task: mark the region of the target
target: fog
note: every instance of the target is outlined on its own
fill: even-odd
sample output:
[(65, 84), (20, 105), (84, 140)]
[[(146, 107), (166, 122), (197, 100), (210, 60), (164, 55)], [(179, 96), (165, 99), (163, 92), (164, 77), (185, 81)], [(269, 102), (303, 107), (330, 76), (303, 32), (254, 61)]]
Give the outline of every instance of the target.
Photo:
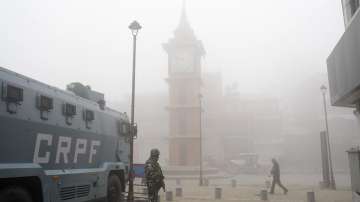
[[(0, 24), (2, 28), (0, 34), (0, 61), (2, 66), (53, 85), (61, 87), (73, 81), (81, 81), (106, 94), (108, 100), (119, 100), (131, 90), (131, 53), (132, 39), (128, 26), (132, 20), (137, 19), (143, 27), (138, 36), (137, 93), (167, 91), (167, 86), (163, 79), (167, 76), (167, 57), (161, 46), (171, 37), (179, 21), (182, 4), (181, 0), (156, 0), (150, 1), (140, 0), (110, 1), (102, 2), (89, 0), (48, 2), (38, 1), (8, 1), (1, 1)], [(186, 2), (187, 15), (198, 39), (202, 40), (207, 53), (203, 62), (203, 71), (222, 71), (225, 84), (237, 82), (242, 91), (280, 95), (285, 91), (290, 90), (300, 82), (317, 73), (326, 73), (326, 59), (344, 29), (341, 10), (341, 2), (321, 0), (315, 2), (310, 0), (298, 1), (277, 0), (273, 1), (242, 1), (236, 0), (214, 1), (196, 0)], [(56, 78), (50, 76), (56, 73)]]
[[(278, 0), (247, 1), (243, 0), (188, 0), (185, 5), (187, 16), (197, 38), (202, 41), (207, 54), (202, 59), (202, 69), (204, 82), (203, 117), (204, 157), (206, 166), (226, 169), (218, 164), (231, 159), (231, 152), (258, 153), (262, 162), (269, 164), (271, 157), (280, 158), (286, 172), (304, 172), (319, 173), (321, 169), (319, 132), (325, 128), (320, 85), (324, 84), (328, 86), (326, 64), (326, 60), (344, 30), (344, 26), (340, 1), (320, 0), (304, 0), (300, 1)], [(132, 36), (128, 26), (135, 19), (143, 26), (138, 35), (136, 77), (136, 111), (135, 118), (139, 126), (136, 160), (140, 162), (146, 160), (150, 148), (159, 147), (163, 153), (161, 163), (168, 164), (168, 138), (169, 132), (168, 111), (164, 110), (168, 103), (168, 85), (165, 80), (168, 76), (168, 57), (161, 45), (173, 37), (180, 19), (182, 6), (182, 0), (109, 0), (105, 1), (85, 0), (44, 1), (36, 0), (1, 0), (0, 5), (0, 66), (60, 88), (65, 88), (66, 84), (76, 81), (89, 85), (94, 89), (104, 93), (108, 104), (121, 111), (130, 111), (130, 106), (132, 51)], [(331, 107), (327, 96), (331, 139), (334, 149), (334, 162), (335, 172), (348, 172), (348, 166), (346, 150), (360, 142), (359, 130), (351, 109), (343, 109)], [(236, 140), (235, 150), (225, 151), (227, 136), (231, 140), (235, 135), (244, 138)], [(215, 80), (206, 81), (214, 74)], [(238, 146), (247, 141), (251, 142), (247, 145)]]

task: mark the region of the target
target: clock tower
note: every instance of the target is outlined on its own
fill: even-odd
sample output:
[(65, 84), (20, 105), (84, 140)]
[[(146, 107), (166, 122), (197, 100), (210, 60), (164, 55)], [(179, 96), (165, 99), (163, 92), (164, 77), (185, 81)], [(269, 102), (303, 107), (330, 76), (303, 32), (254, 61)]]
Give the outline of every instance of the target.
[(196, 38), (186, 16), (185, 7), (183, 7), (181, 18), (179, 24), (174, 33), (174, 37), (169, 40), (163, 47), (168, 55), (168, 76), (167, 80), (169, 88), (169, 104), (167, 108), (169, 113), (169, 166), (178, 166), (195, 167), (199, 166), (200, 158), (200, 131), (201, 111), (200, 106), (201, 70), (201, 59), (205, 52), (201, 41)]

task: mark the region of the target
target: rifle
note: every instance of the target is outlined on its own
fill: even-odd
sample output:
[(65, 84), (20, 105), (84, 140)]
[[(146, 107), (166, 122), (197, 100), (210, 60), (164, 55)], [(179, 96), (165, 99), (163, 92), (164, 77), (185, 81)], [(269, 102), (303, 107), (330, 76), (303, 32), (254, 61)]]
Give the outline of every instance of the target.
[(166, 191), (164, 180), (161, 180), (161, 186), (164, 192)]
[(165, 182), (164, 183), (164, 178), (161, 178), (163, 179), (159, 179), (156, 183), (156, 187), (158, 187), (155, 189), (160, 190), (162, 188), (164, 192), (166, 191)]

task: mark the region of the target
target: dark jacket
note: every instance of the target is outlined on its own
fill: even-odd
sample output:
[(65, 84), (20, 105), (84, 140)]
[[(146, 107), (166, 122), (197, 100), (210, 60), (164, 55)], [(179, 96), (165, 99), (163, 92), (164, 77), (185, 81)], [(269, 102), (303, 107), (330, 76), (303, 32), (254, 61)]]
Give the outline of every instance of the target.
[(271, 170), (271, 173), (274, 178), (280, 178), (280, 168), (278, 162), (274, 161), (273, 164), (273, 166)]

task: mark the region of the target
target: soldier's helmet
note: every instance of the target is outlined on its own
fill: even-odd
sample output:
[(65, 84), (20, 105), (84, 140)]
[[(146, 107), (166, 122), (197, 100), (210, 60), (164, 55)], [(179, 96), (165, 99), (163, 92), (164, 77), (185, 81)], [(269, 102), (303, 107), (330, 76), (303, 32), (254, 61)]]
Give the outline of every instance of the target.
[(160, 151), (157, 149), (155, 148), (151, 150), (150, 155), (153, 157), (158, 157), (160, 155)]

